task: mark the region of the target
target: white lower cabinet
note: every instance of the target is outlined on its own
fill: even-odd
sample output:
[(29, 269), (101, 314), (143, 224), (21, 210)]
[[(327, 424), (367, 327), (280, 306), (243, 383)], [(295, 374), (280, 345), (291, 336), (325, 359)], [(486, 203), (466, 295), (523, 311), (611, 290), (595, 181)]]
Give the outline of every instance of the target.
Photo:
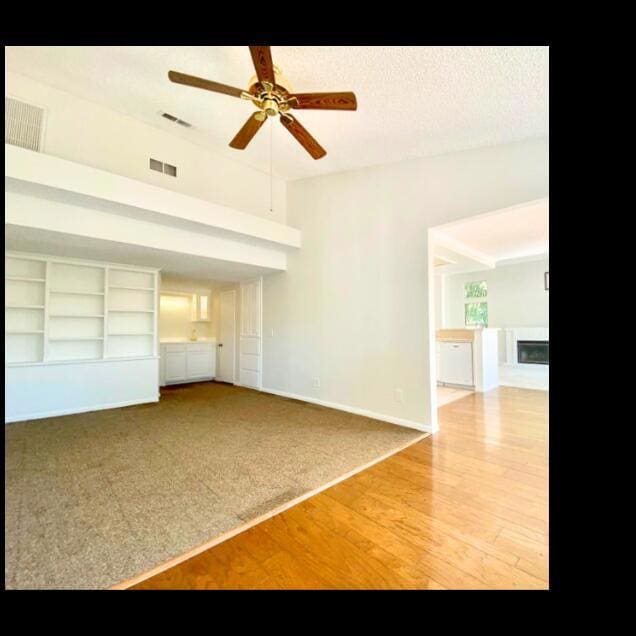
[(212, 342), (187, 342), (189, 343), (161, 344), (161, 385), (190, 382), (214, 378), (216, 373), (216, 345)]
[(443, 383), (470, 386), (474, 386), (473, 369), (473, 360), (472, 343), (466, 342), (437, 342), (438, 352), (438, 382)]
[(161, 357), (164, 370), (164, 379), (165, 383), (184, 381), (187, 379), (186, 362), (186, 355), (185, 346), (180, 348), (180, 350), (170, 350), (165, 347), (162, 347), (162, 353)]

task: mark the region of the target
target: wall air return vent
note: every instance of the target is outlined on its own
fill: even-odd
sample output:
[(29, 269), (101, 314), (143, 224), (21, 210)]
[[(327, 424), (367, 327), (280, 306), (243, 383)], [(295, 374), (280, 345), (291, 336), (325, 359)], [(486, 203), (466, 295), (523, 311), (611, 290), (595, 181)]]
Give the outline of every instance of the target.
[(164, 174), (175, 177), (177, 176), (177, 171), (176, 167), (166, 163), (164, 163)]
[(157, 160), (150, 157), (149, 162), (149, 166), (151, 170), (154, 170), (170, 176), (177, 177), (177, 167)]
[(44, 109), (10, 97), (5, 97), (5, 143), (40, 152), (42, 141), (42, 132), (44, 116)]

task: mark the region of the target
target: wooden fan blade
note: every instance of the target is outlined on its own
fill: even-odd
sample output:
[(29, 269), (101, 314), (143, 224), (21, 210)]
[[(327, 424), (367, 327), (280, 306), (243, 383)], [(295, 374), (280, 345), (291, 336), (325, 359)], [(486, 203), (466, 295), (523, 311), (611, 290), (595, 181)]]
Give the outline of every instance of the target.
[(244, 91), (241, 89), (193, 76), (174, 71), (169, 71), (168, 76), (172, 82), (216, 92), (238, 97), (240, 98)]
[(232, 148), (244, 150), (246, 147), (261, 127), (267, 118), (265, 115), (261, 121), (261, 119), (256, 119), (256, 115), (264, 115), (260, 110), (251, 116), (229, 144)]
[(259, 82), (268, 82), (273, 85), (275, 83), (275, 79), (270, 47), (268, 46), (251, 46), (249, 47), (253, 62)]
[(303, 126), (294, 118), (281, 116), (280, 121), (314, 159), (319, 159), (325, 156), (327, 153)]
[(317, 109), (340, 110), (356, 110), (358, 106), (354, 92), (326, 92), (324, 93), (313, 93), (293, 94), (288, 98), (290, 107), (297, 109)]

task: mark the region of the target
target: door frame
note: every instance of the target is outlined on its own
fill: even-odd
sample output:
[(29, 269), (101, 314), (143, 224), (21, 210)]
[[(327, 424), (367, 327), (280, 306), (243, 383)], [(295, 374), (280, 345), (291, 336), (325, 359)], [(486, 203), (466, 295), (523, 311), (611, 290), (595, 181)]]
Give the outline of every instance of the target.
[[(237, 378), (236, 374), (237, 368), (236, 362), (237, 354), (237, 339), (236, 318), (237, 310), (236, 303), (237, 305), (236, 288), (219, 292), (219, 340), (221, 337), (222, 315), (222, 296), (225, 294), (231, 294), (233, 299), (233, 322), (232, 320), (233, 332), (234, 354), (232, 357), (232, 384), (237, 385)], [(217, 366), (220, 359), (220, 353), (217, 341), (217, 349), (218, 355)]]

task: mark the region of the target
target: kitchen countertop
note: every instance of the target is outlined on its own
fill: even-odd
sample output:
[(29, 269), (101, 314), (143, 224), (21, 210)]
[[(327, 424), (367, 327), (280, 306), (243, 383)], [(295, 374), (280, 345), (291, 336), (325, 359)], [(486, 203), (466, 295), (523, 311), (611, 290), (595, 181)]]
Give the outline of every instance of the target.
[(476, 333), (491, 331), (498, 331), (498, 328), (481, 327), (472, 329), (464, 328), (454, 328), (438, 329), (436, 332), (436, 341), (441, 342), (474, 342)]
[(473, 342), (474, 338), (474, 330), (468, 329), (440, 329), (436, 331), (436, 340), (442, 342)]

